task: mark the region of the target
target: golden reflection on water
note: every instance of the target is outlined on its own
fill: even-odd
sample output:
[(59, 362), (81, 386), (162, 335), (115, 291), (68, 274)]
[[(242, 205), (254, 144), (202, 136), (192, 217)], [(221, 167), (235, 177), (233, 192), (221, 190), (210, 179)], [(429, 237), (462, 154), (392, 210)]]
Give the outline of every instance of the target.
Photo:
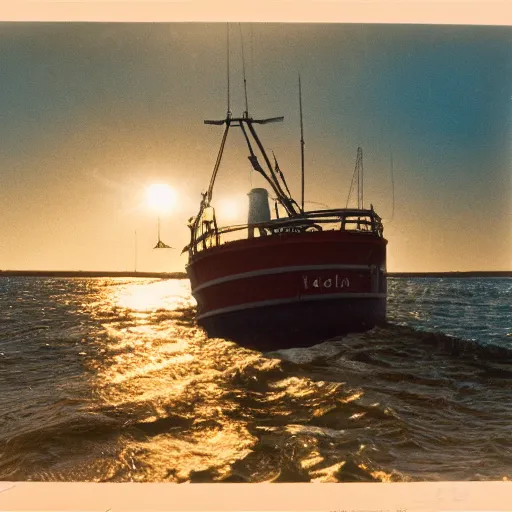
[(162, 280), (149, 284), (141, 283), (129, 284), (117, 292), (116, 296), (112, 297), (118, 307), (125, 308), (134, 312), (147, 312), (159, 310), (167, 310), (171, 311), (189, 304), (192, 300), (189, 293), (189, 287), (188, 282), (181, 280)]
[[(126, 440), (119, 460), (135, 460), (128, 464), (124, 478), (133, 481), (186, 481), (192, 472), (210, 471), (220, 479), (234, 462), (245, 457), (257, 440), (246, 428), (246, 422), (231, 418), (229, 414), (239, 409), (239, 405), (228, 395), (230, 390), (224, 385), (227, 374), (242, 370), (247, 365), (270, 363), (258, 353), (241, 349), (223, 340), (208, 340), (202, 331), (185, 318), (194, 304), (187, 281), (166, 280), (151, 282), (132, 282), (123, 286), (108, 288), (91, 313), (103, 321), (104, 334), (98, 341), (102, 358), (96, 361), (95, 391), (103, 406), (122, 412), (142, 429), (151, 427), (151, 433)], [(160, 428), (157, 423), (162, 420), (167, 422)]]
[[(443, 355), (440, 346), (401, 328), (389, 327), (304, 349), (279, 350), (273, 354), (261, 354), (220, 339), (210, 339), (194, 324), (194, 305), (188, 281), (132, 279), (79, 280), (49, 282), (52, 300), (65, 307), (51, 336), (24, 334), (15, 348), (33, 342), (27, 355), (42, 366), (43, 389), (39, 396), (25, 385), (26, 401), (11, 391), (12, 411), (22, 403), (27, 421), (19, 426), (13, 413), (5, 444), (0, 446), (0, 477), (37, 480), (206, 482), (211, 481), (293, 482), (306, 481), (331, 482), (375, 479), (389, 481), (443, 477), (509, 478), (510, 378), (475, 376), (474, 360)], [(49, 366), (54, 376), (65, 375), (58, 383), (55, 403), (51, 386), (46, 387)], [(503, 364), (489, 363), (490, 372), (504, 372)], [(36, 400), (45, 406), (35, 409), (37, 416), (27, 414)]]
[[(286, 422), (299, 406), (306, 418), (318, 418), (331, 412), (340, 403), (340, 383), (315, 382), (303, 377), (287, 377), (280, 368), (280, 361), (240, 347), (226, 340), (210, 339), (193, 323), (193, 301), (188, 281), (168, 280), (151, 281), (137, 280), (103, 287), (97, 300), (90, 306), (89, 313), (100, 323), (102, 330), (96, 340), (99, 356), (89, 362), (94, 374), (93, 384), (96, 406), (120, 417), (125, 428), (116, 441), (118, 447), (117, 462), (109, 465), (108, 476), (116, 481), (189, 481), (194, 475), (207, 481), (221, 480), (230, 475), (237, 462), (249, 460), (258, 449), (261, 435), (282, 436), (273, 447), (278, 459), (264, 448), (251, 471), (256, 481), (274, 481), (281, 473), (279, 460), (287, 454), (315, 481), (336, 481), (335, 473), (340, 467), (341, 461), (326, 460), (315, 436), (325, 437), (326, 429), (297, 426), (288, 428), (257, 425), (258, 421)], [(347, 403), (360, 397), (362, 392), (352, 392), (343, 399)], [(268, 456), (274, 457), (273, 467), (267, 467)], [(336, 437), (341, 433), (333, 430), (329, 435)]]

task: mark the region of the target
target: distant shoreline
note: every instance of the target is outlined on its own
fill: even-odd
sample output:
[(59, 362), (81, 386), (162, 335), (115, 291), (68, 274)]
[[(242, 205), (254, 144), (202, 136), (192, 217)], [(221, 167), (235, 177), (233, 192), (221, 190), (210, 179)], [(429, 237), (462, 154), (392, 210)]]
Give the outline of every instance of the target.
[[(188, 275), (184, 272), (174, 272), (170, 273), (158, 272), (124, 272), (102, 271), (41, 271), (19, 270), (14, 271), (8, 270), (0, 270), (0, 277), (60, 277), (83, 278), (146, 278), (181, 279), (186, 279)], [(512, 271), (473, 271), (469, 272), (392, 272), (387, 274), (387, 277), (396, 278), (436, 277), (449, 278), (493, 277), (512, 277)]]
[(164, 273), (160, 272), (135, 272), (97, 271), (24, 271), (26, 270), (12, 271), (9, 270), (5, 271), (0, 270), (0, 277), (67, 277), (90, 278), (109, 278), (120, 277), (131, 278), (135, 277), (146, 278), (158, 278), (179, 279), (183, 279), (187, 278), (187, 274), (183, 272)]
[(468, 278), (475, 277), (512, 277), (512, 271), (478, 271), (460, 272), (455, 271), (451, 272), (415, 272), (393, 273), (387, 273), (387, 277), (399, 277), (403, 278), (426, 277)]

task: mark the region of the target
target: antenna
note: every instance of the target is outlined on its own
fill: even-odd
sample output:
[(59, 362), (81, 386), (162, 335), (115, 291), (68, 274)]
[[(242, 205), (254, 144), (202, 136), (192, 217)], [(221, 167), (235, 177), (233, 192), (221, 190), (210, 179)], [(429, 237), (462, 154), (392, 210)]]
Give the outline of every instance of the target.
[(363, 164), (363, 155), (362, 148), (360, 148), (360, 174), (360, 186), (361, 191), (360, 198), (360, 204), (359, 208), (363, 209), (364, 201), (363, 203), (364, 194), (363, 196), (364, 188), (364, 183), (363, 178), (364, 180), (363, 171), (364, 173)]
[(242, 60), (243, 74), (244, 89), (245, 97), (245, 114), (247, 118), (248, 116), (248, 108), (247, 87), (246, 73), (245, 64), (245, 57), (244, 52), (243, 35), (242, 30), (241, 23), (239, 23), (239, 26), (241, 41)]
[(305, 145), (304, 141), (303, 132), (303, 120), (302, 101), (301, 86), (301, 82), (300, 73), (298, 73), (299, 91), (299, 96), (300, 118), (301, 140), (300, 139), (301, 147), (301, 188), (302, 192), (301, 199), (301, 207), (303, 213), (304, 211), (304, 201), (305, 179), (304, 151), (304, 145)]
[(227, 28), (226, 32), (227, 40), (227, 111), (229, 117), (231, 111), (230, 108), (230, 54), (229, 27), (229, 23), (227, 23)]
[(255, 82), (254, 61), (254, 38), (253, 23), (251, 23), (251, 57), (250, 55), (251, 63), (251, 78), (253, 90), (254, 92), (255, 86)]

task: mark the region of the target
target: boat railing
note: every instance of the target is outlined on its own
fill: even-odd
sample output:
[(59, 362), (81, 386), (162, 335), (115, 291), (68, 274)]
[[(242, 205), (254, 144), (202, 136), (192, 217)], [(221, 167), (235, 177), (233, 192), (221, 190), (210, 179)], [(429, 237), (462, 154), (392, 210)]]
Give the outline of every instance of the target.
[(246, 224), (218, 227), (214, 218), (202, 219), (195, 223), (196, 229), (191, 228), (191, 243), (183, 249), (193, 254), (224, 244), (244, 240), (250, 238), (309, 232), (336, 231), (345, 231), (371, 235), (383, 238), (383, 227), (381, 219), (374, 210), (352, 209), (335, 209), (310, 211), (298, 216), (274, 219), (267, 222), (250, 225)]

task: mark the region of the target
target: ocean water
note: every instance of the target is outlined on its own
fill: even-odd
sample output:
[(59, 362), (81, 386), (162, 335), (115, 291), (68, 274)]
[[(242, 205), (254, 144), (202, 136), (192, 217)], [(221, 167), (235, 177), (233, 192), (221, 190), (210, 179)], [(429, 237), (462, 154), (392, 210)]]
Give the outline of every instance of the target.
[(495, 480), (512, 479), (512, 279), (389, 279), (388, 323), (369, 332), (326, 341), (313, 347), (262, 353), (245, 349), (225, 340), (207, 338), (194, 323), (194, 303), (186, 280), (112, 279), (52, 279), (16, 277), (0, 279), (0, 480), (135, 482), (302, 482)]

